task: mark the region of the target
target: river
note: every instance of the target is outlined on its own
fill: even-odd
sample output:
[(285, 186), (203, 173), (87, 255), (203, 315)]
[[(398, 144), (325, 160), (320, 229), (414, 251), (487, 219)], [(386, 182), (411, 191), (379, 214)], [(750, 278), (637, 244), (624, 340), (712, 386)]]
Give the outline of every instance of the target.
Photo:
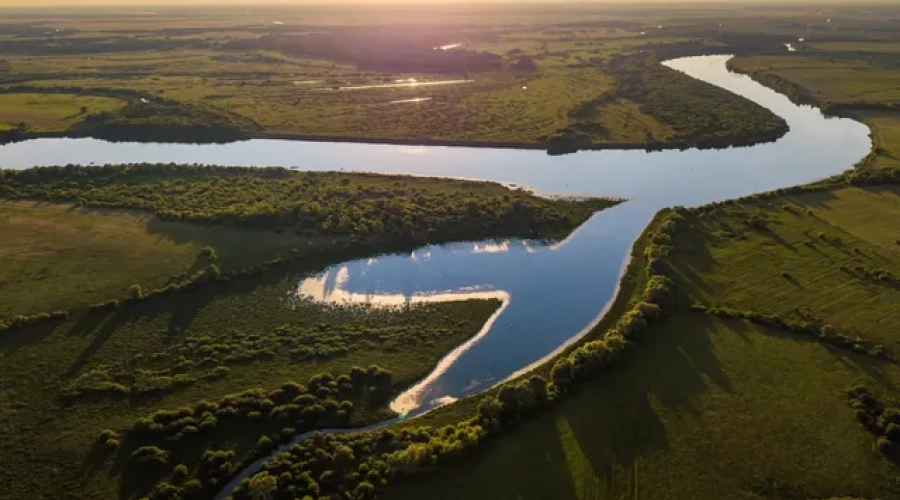
[(340, 170), (471, 178), (497, 181), (527, 187), (549, 194), (617, 196), (630, 201), (595, 215), (565, 241), (551, 246), (516, 240), (461, 243), (423, 248), (407, 255), (391, 255), (339, 264), (298, 284), (298, 292), (326, 301), (419, 301), (439, 293), (452, 298), (493, 295), (503, 299), (504, 305), (480, 335), (451, 353), (428, 378), (396, 399), (391, 407), (410, 417), (443, 404), (484, 390), (534, 364), (586, 332), (614, 297), (622, 267), (633, 241), (658, 209), (678, 205), (693, 206), (809, 182), (842, 172), (870, 152), (869, 128), (853, 120), (826, 117), (816, 108), (795, 105), (786, 98), (745, 76), (727, 72), (727, 56), (704, 56), (666, 61), (665, 65), (755, 101), (787, 120), (791, 130), (776, 142), (741, 148), (650, 152), (631, 150), (588, 151), (554, 158), (540, 151), (255, 140), (222, 145), (110, 143), (91, 139), (39, 139), (0, 147), (0, 167), (25, 168), (38, 165), (158, 162), (299, 167), (304, 170)]

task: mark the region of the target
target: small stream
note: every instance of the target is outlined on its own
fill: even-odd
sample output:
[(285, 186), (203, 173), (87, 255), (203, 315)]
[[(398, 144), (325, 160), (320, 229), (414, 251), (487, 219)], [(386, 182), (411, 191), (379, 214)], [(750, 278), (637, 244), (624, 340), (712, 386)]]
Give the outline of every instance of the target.
[[(391, 255), (342, 263), (297, 284), (297, 293), (327, 302), (397, 304), (479, 297), (500, 298), (504, 303), (478, 335), (446, 356), (428, 377), (399, 396), (390, 406), (408, 419), (448, 402), (482, 392), (575, 341), (595, 324), (615, 295), (622, 267), (632, 244), (658, 209), (677, 205), (694, 206), (814, 181), (846, 170), (871, 151), (868, 127), (849, 119), (827, 118), (816, 108), (797, 105), (746, 76), (727, 72), (725, 64), (730, 56), (703, 56), (666, 61), (665, 65), (759, 103), (786, 120), (792, 130), (776, 142), (747, 147), (712, 150), (660, 151), (608, 150), (553, 157), (539, 151), (256, 140), (220, 145), (111, 143), (92, 139), (39, 139), (0, 147), (0, 167), (25, 168), (38, 165), (158, 162), (299, 167), (304, 170), (338, 170), (483, 179), (530, 187), (542, 193), (623, 197), (631, 200), (593, 216), (565, 241), (552, 246), (514, 239), (427, 246), (407, 255)], [(219, 495), (224, 499), (241, 479), (254, 473), (264, 460), (246, 470)]]

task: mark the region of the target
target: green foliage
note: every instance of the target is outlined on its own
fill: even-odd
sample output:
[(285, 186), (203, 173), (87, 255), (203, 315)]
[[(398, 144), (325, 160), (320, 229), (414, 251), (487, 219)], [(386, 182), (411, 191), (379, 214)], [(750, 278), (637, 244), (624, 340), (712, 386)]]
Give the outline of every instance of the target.
[(653, 57), (639, 56), (613, 58), (606, 66), (608, 72), (617, 79), (616, 97), (639, 103), (641, 111), (672, 127), (676, 133), (671, 142), (714, 147), (737, 143), (747, 143), (773, 140), (785, 134), (788, 129), (786, 122), (761, 106), (746, 99), (736, 99), (733, 93), (686, 76), (676, 71), (660, 65)]
[[(0, 198), (80, 201), (93, 206), (142, 209), (151, 211), (163, 219), (254, 228), (292, 229), (302, 235), (342, 235), (397, 244), (444, 241), (489, 236), (553, 237), (567, 234), (595, 211), (616, 204), (610, 200), (565, 201), (539, 198), (520, 190), (508, 190), (495, 184), (452, 180), (439, 181), (409, 177), (394, 177), (363, 174), (303, 173), (282, 169), (229, 168), (162, 165), (131, 165), (96, 167), (53, 167), (0, 173)], [(349, 178), (353, 184), (342, 185)]]
[(131, 455), (131, 460), (134, 464), (142, 466), (166, 466), (168, 459), (168, 453), (161, 449), (155, 446), (144, 446), (135, 450)]
[[(294, 435), (325, 427), (344, 427), (354, 422), (354, 401), (361, 409), (380, 404), (368, 389), (372, 387), (391, 387), (391, 373), (374, 365), (367, 370), (355, 368), (366, 375), (356, 379), (357, 386), (353, 386), (347, 374), (337, 378), (327, 373), (314, 375), (306, 386), (290, 381), (273, 390), (253, 389), (226, 396), (217, 402), (202, 401), (191, 407), (157, 411), (151, 416), (137, 420), (125, 436), (125, 444), (131, 447), (142, 446), (132, 455), (132, 462), (138, 465), (149, 463), (164, 465), (167, 459), (199, 445), (225, 439), (237, 428), (251, 425), (258, 436), (251, 452), (244, 459), (245, 463), (270, 453), (276, 445), (289, 441)], [(231, 451), (207, 451), (197, 462), (178, 464), (171, 476), (181, 481), (194, 476), (200, 480), (199, 491), (211, 495), (217, 493), (216, 486), (229, 479), (231, 474), (240, 470), (234, 462), (236, 455)], [(354, 449), (347, 446), (337, 446), (330, 454), (329, 462), (339, 473), (358, 467)], [(264, 489), (273, 493), (275, 486), (269, 479), (276, 477), (260, 474), (251, 478), (247, 484), (249, 498), (255, 498)], [(167, 483), (159, 481), (152, 489), (168, 488)], [(104, 431), (100, 439), (112, 439), (110, 431)], [(337, 379), (344, 379), (338, 386)], [(217, 470), (212, 476), (210, 469)]]
[(230, 112), (214, 108), (198, 103), (186, 104), (171, 100), (144, 99), (133, 101), (121, 109), (87, 115), (85, 119), (72, 127), (74, 132), (112, 140), (128, 140), (180, 142), (200, 143), (205, 142), (220, 142), (245, 138), (260, 128), (253, 121)]

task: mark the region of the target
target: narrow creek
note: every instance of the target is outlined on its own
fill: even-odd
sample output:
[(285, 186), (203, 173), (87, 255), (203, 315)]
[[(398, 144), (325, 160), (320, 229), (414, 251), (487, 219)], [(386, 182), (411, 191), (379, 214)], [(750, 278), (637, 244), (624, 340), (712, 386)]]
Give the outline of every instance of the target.
[[(809, 182), (842, 172), (867, 155), (871, 147), (868, 128), (854, 120), (824, 117), (818, 109), (798, 105), (747, 77), (726, 71), (727, 56), (703, 56), (666, 61), (665, 65), (754, 101), (785, 119), (792, 130), (776, 142), (741, 148), (653, 152), (612, 150), (583, 152), (555, 158), (539, 151), (256, 140), (220, 145), (111, 143), (92, 139), (39, 139), (0, 147), (0, 167), (23, 168), (40, 165), (158, 162), (296, 167), (305, 170), (336, 170), (472, 178), (525, 186), (547, 194), (618, 196), (631, 200), (595, 215), (565, 241), (551, 246), (518, 240), (471, 242), (421, 248), (408, 255), (390, 255), (338, 264), (297, 284), (297, 293), (323, 301), (386, 304), (482, 297), (500, 298), (504, 303), (478, 335), (449, 354), (428, 377), (399, 396), (390, 406), (408, 419), (456, 399), (476, 394), (541, 361), (588, 331), (615, 296), (622, 266), (635, 239), (658, 209), (678, 205), (693, 206)], [(225, 498), (239, 481), (259, 470), (262, 459), (225, 488), (219, 498)]]

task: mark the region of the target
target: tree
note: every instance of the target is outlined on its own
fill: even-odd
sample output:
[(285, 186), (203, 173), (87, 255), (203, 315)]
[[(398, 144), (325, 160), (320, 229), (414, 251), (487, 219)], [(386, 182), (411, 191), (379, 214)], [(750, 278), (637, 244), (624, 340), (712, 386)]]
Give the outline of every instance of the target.
[(277, 478), (264, 471), (251, 477), (247, 483), (247, 490), (249, 498), (253, 500), (272, 500), (277, 489)]
[(563, 389), (568, 387), (572, 381), (572, 365), (568, 358), (562, 358), (556, 363), (551, 371), (551, 376), (555, 385)]
[(337, 448), (334, 454), (333, 460), (335, 465), (340, 468), (344, 469), (351, 465), (355, 459), (353, 451), (351, 448), (345, 445), (342, 445)]
[(353, 498), (356, 500), (369, 500), (375, 498), (375, 488), (372, 484), (367, 481), (361, 481), (353, 491)]
[(207, 277), (212, 281), (218, 280), (221, 275), (221, 272), (218, 266), (214, 264), (210, 264), (205, 271)]

